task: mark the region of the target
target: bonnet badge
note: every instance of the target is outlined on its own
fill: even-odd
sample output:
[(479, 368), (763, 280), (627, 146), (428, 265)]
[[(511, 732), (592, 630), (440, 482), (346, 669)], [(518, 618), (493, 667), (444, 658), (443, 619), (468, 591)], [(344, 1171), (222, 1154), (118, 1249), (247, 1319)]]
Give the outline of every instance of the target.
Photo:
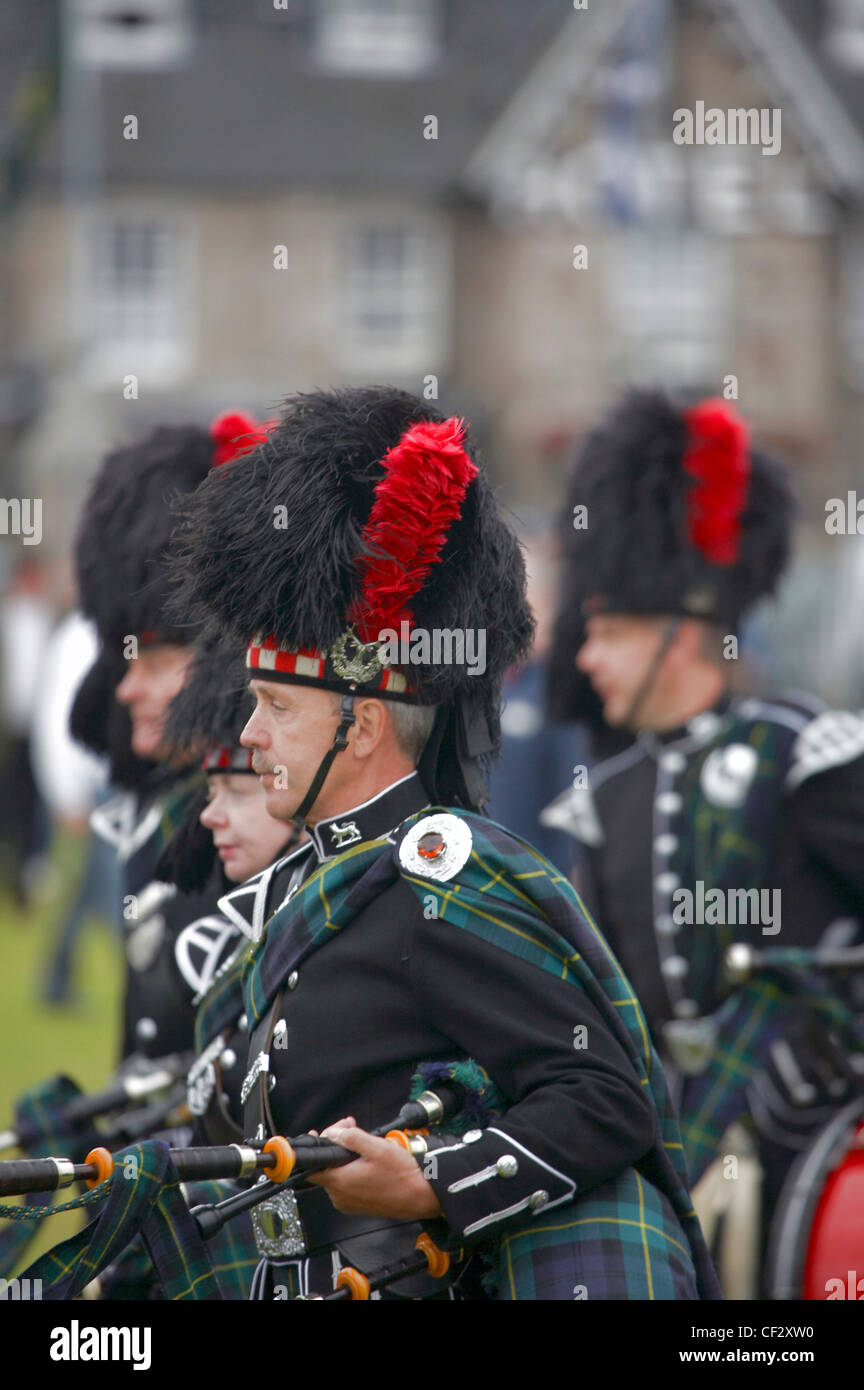
[(346, 630), (331, 646), (329, 656), (334, 670), (343, 680), (365, 683), (373, 679), (381, 673), (384, 664), (381, 658), (380, 644), (376, 641), (362, 643), (350, 625)]

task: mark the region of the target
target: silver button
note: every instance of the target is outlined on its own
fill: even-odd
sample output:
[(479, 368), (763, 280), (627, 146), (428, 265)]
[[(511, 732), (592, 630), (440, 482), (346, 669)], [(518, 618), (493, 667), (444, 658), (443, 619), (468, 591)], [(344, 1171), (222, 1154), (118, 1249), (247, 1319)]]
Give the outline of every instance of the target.
[(673, 791), (660, 793), (656, 798), (655, 804), (660, 812), (665, 815), (673, 815), (680, 811), (682, 804), (682, 798), (680, 794)]
[(709, 711), (696, 716), (690, 720), (687, 727), (690, 734), (699, 739), (709, 739), (716, 733), (722, 722), (718, 715)]
[(155, 1021), (150, 1017), (143, 1017), (137, 1021), (135, 1029), (136, 1037), (142, 1041), (149, 1041), (156, 1037), (158, 1030)]
[(245, 1012), (243, 1013), (238, 1021), (238, 1031), (248, 1031), (248, 1018)]
[(549, 1200), (549, 1194), (544, 1190), (539, 1190), (530, 1195), (528, 1205), (530, 1210), (535, 1211), (540, 1210), (548, 1204)]
[(683, 1019), (695, 1018), (699, 1011), (697, 1002), (691, 999), (678, 1000), (674, 1007), (674, 1011), (676, 1016)]
[(470, 1129), (463, 1136), (463, 1143), (468, 1144), (479, 1141), (483, 1136), (483, 1131), (479, 1129)]
[(235, 1066), (237, 1061), (237, 1055), (232, 1049), (226, 1048), (222, 1053), (220, 1058), (221, 1064), (224, 1069), (228, 1070)]
[(499, 1177), (504, 1178), (509, 1178), (515, 1176), (518, 1171), (518, 1162), (515, 1156), (507, 1154), (499, 1158), (496, 1164), (496, 1170)]
[(662, 894), (667, 894), (672, 892), (680, 886), (680, 877), (672, 871), (665, 871), (657, 876), (655, 883), (656, 889)]
[(734, 744), (725, 749), (725, 772), (737, 778), (752, 777), (758, 760), (757, 754), (751, 746), (744, 744)]
[(672, 916), (668, 914), (664, 914), (657, 917), (655, 921), (655, 927), (658, 932), (665, 936), (670, 936), (676, 934), (680, 929), (679, 925), (675, 922)]
[(670, 833), (665, 833), (656, 837), (654, 843), (656, 851), (660, 854), (666, 856), (670, 855), (677, 849), (679, 842), (678, 837)]
[(290, 973), (287, 979), (287, 987), (291, 990), (295, 989), (297, 985), (299, 977), (298, 972), (295, 970)]
[(670, 957), (661, 963), (661, 969), (663, 973), (667, 978), (679, 980), (689, 973), (689, 968), (687, 960), (682, 956), (676, 955)]
[(677, 773), (683, 771), (686, 765), (686, 757), (680, 752), (672, 750), (662, 754), (659, 760), (660, 766), (665, 770), (671, 773)]

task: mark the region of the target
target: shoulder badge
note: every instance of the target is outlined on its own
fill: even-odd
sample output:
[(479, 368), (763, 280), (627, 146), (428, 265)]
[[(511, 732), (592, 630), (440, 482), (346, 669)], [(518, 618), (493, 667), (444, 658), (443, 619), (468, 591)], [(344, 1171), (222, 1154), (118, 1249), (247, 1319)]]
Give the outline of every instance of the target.
[(793, 789), (810, 777), (824, 770), (851, 762), (864, 754), (864, 715), (847, 711), (827, 710), (811, 720), (799, 735), (792, 750), (792, 764), (786, 780), (788, 789)]
[(429, 879), (447, 881), (454, 877), (469, 859), (473, 842), (470, 828), (466, 821), (450, 813), (439, 813), (422, 818), (406, 834), (399, 847), (399, 860), (403, 869)]

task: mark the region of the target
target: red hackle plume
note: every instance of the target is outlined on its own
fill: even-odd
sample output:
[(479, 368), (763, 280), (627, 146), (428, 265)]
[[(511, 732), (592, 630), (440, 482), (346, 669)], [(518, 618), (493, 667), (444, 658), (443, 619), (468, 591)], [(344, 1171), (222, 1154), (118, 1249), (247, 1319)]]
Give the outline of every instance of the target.
[(269, 428), (268, 424), (260, 424), (247, 414), (239, 411), (230, 411), (222, 414), (214, 419), (210, 426), (209, 433), (214, 442), (214, 453), (213, 466), (217, 467), (237, 457), (253, 451), (266, 437)]
[(361, 576), (361, 590), (347, 614), (362, 641), (374, 641), (383, 629), (398, 629), (402, 620), (413, 621), (409, 601), (418, 593), (441, 554), (450, 526), (459, 517), (468, 486), (478, 471), (463, 447), (465, 421), (452, 417), (442, 422), (419, 422), (411, 426), (381, 460), (385, 473), (376, 486), (374, 502), (363, 535), (366, 551), (356, 562)]
[(750, 474), (747, 425), (721, 399), (708, 399), (683, 412), (691, 436), (682, 463), (683, 469), (695, 480), (686, 498), (689, 537), (692, 543), (710, 562), (722, 566), (731, 565), (737, 560), (740, 546), (741, 516), (746, 503)]

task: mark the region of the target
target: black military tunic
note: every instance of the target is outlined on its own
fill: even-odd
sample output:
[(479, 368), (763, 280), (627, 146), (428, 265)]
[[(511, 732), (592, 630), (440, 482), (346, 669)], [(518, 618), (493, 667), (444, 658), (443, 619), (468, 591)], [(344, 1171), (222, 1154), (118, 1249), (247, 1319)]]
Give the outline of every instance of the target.
[[(721, 998), (720, 953), (732, 940), (746, 940), (758, 948), (816, 945), (830, 928), (837, 943), (854, 939), (864, 907), (864, 718), (808, 706), (800, 700), (726, 699), (673, 732), (639, 735), (627, 749), (591, 767), (586, 786), (568, 789), (545, 813), (545, 819), (571, 831), (581, 843), (577, 864), (579, 889), (634, 985), (661, 1053), (665, 1023), (711, 1013)], [(737, 890), (759, 890), (758, 920), (741, 921), (743, 898), (735, 923), (712, 922), (705, 898), (717, 887), (728, 897)]]
[[(361, 908), (348, 926), (289, 973), (280, 996), (251, 1039), (249, 1071), (245, 1085), (247, 1139), (261, 1138), (268, 1131), (290, 1135), (325, 1127), (350, 1114), (362, 1128), (374, 1128), (399, 1113), (418, 1062), (474, 1058), (488, 1071), (508, 1101), (505, 1136), (491, 1126), (441, 1150), (431, 1180), (451, 1230), (470, 1237), (518, 1212), (552, 1206), (600, 1184), (639, 1160), (652, 1145), (652, 1111), (629, 1061), (588, 998), (563, 981), (444, 922), (427, 919), (412, 889), (394, 871), (374, 900)], [(428, 802), (416, 773), (393, 786), (369, 803), (313, 827), (312, 842), (290, 858), (304, 857), (308, 871), (356, 842), (387, 835)], [(495, 1174), (503, 1151), (517, 1156), (516, 1171)], [(574, 1052), (574, 1028), (587, 1027), (591, 1047)], [(272, 877), (276, 903), (285, 885), (281, 872)], [(249, 900), (248, 915), (261, 918), (261, 905)]]
[(124, 793), (98, 809), (92, 816), (93, 830), (116, 847), (123, 876), (123, 913), (125, 968), (121, 1059), (136, 1055), (152, 1059), (192, 1049), (195, 1011), (192, 1002), (195, 992), (178, 968), (175, 951), (178, 935), (192, 921), (203, 917), (214, 908), (225, 884), (221, 873), (214, 872), (211, 882), (200, 893), (186, 894), (153, 876), (166, 840), (164, 816), (167, 800), (176, 789), (164, 777), (149, 794)]

